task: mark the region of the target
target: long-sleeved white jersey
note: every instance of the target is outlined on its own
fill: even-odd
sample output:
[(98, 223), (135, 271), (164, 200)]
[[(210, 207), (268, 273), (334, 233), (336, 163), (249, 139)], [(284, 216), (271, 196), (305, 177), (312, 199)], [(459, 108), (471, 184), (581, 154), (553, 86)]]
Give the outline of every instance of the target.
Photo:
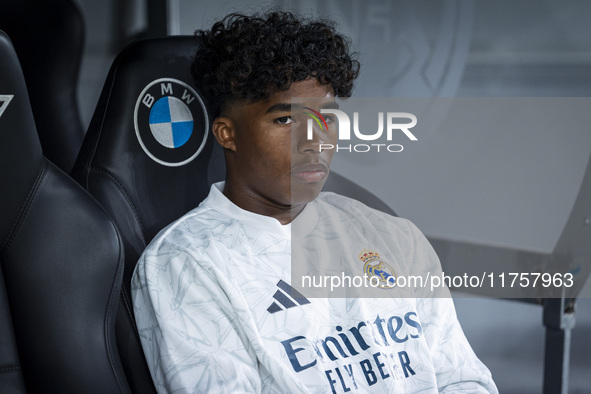
[[(474, 354), (461, 329), (450, 297), (311, 298), (291, 287), (292, 226), (297, 220), (307, 221), (303, 227), (307, 233), (321, 227), (314, 239), (325, 237), (343, 246), (333, 253), (352, 253), (362, 267), (372, 260), (362, 253), (379, 253), (379, 261), (386, 263), (390, 274), (400, 276), (421, 269), (440, 269), (439, 261), (426, 239), (409, 221), (380, 213), (356, 201), (331, 193), (323, 193), (307, 206), (293, 224), (281, 225), (276, 219), (241, 210), (222, 194), (223, 184), (215, 184), (200, 206), (163, 230), (146, 249), (137, 265), (132, 282), (134, 310), (143, 348), (158, 392), (249, 393), (365, 393), (497, 393), (489, 371)], [(368, 220), (374, 227), (354, 232), (349, 228), (325, 231), (327, 221), (354, 222)]]

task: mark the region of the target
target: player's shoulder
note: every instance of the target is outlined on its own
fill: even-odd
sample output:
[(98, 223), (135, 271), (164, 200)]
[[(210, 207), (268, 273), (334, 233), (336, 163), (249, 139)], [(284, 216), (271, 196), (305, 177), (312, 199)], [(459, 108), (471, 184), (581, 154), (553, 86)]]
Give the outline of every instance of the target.
[(223, 255), (223, 249), (220, 245), (219, 238), (215, 233), (226, 226), (222, 223), (226, 219), (213, 209), (201, 205), (187, 213), (160, 231), (143, 251), (135, 267), (132, 281), (135, 288), (150, 287), (154, 278), (162, 274), (171, 275), (178, 274), (190, 266), (190, 271), (195, 270), (205, 273), (211, 271), (216, 261), (220, 261), (219, 257)]
[(369, 206), (358, 200), (332, 192), (321, 192), (316, 201), (318, 202), (319, 207), (340, 212), (344, 215), (370, 217), (385, 221), (388, 221), (401, 224), (409, 222), (407, 219), (392, 215), (391, 212), (386, 212)]
[(373, 228), (378, 231), (383, 232), (387, 232), (394, 236), (407, 238), (410, 240), (419, 237), (423, 237), (421, 232), (413, 222), (406, 218), (395, 216), (369, 206), (355, 199), (331, 192), (321, 192), (317, 200), (319, 215), (328, 217), (332, 216), (334, 221), (346, 222), (357, 225), (364, 228)]
[(143, 255), (150, 254), (158, 254), (173, 250), (183, 251), (191, 254), (195, 254), (207, 247), (215, 240), (218, 229), (226, 227), (224, 225), (229, 219), (215, 210), (205, 205), (200, 205), (168, 225), (157, 234), (144, 251)]

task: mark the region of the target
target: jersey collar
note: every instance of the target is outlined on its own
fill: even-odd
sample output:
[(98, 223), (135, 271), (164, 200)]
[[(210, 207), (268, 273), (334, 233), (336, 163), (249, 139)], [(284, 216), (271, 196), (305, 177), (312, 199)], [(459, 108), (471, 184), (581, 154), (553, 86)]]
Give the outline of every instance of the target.
[(317, 205), (316, 201), (309, 202), (299, 215), (289, 224), (283, 225), (276, 219), (272, 217), (259, 214), (242, 209), (236, 205), (224, 195), (222, 191), (224, 187), (225, 182), (221, 181), (212, 185), (207, 200), (207, 205), (213, 209), (231, 218), (239, 221), (245, 226), (252, 227), (264, 232), (267, 232), (284, 239), (299, 238), (304, 236), (311, 232), (316, 225), (317, 221)]

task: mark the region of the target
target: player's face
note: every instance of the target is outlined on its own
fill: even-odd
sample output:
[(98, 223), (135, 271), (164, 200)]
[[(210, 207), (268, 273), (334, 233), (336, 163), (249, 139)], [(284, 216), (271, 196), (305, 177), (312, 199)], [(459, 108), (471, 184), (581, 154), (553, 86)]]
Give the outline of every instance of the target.
[(288, 90), (274, 93), (269, 98), (252, 103), (234, 105), (226, 112), (233, 125), (233, 145), (228, 159), (229, 169), (225, 193), (239, 206), (258, 213), (274, 216), (273, 211), (289, 208), (296, 214), (308, 203), (317, 197), (327, 177), (333, 153), (333, 149), (326, 149), (320, 152), (319, 144), (335, 144), (336, 136), (336, 125), (328, 121), (328, 129), (319, 127), (314, 121), (314, 131), (312, 140), (307, 139), (307, 120), (311, 118), (296, 107), (292, 110), (292, 98), (303, 98), (301, 106), (320, 112), (321, 108), (334, 107), (335, 101), (332, 86), (319, 83), (316, 79), (311, 78), (304, 81), (294, 82)]

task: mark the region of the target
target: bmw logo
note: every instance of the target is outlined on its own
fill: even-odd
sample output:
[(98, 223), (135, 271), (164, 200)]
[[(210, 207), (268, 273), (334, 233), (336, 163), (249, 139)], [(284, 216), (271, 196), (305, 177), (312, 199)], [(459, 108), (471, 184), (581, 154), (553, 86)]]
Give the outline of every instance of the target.
[(188, 163), (197, 157), (205, 145), (208, 133), (209, 121), (205, 107), (200, 97), (191, 86), (181, 81), (170, 78), (162, 78), (151, 82), (143, 89), (136, 102), (134, 114), (134, 125), (139, 144), (149, 157), (160, 164), (167, 166), (181, 166)]

